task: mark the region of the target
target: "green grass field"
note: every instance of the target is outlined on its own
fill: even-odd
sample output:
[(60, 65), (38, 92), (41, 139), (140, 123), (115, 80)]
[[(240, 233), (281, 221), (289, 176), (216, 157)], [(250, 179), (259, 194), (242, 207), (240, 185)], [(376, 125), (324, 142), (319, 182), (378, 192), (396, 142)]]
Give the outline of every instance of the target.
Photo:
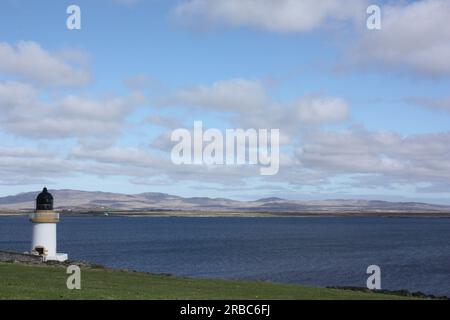
[(157, 275), (135, 272), (117, 271), (106, 269), (81, 269), (81, 290), (68, 290), (66, 286), (67, 275), (64, 268), (60, 266), (32, 265), (5, 263), (0, 263), (0, 299), (150, 299), (154, 300), (163, 299), (284, 299), (288, 300), (299, 299), (330, 299), (334, 300), (351, 299), (405, 299), (405, 297), (383, 294), (359, 292), (331, 289), (306, 287), (295, 285), (272, 284), (267, 282), (249, 281), (209, 280), (185, 278), (163, 275)]

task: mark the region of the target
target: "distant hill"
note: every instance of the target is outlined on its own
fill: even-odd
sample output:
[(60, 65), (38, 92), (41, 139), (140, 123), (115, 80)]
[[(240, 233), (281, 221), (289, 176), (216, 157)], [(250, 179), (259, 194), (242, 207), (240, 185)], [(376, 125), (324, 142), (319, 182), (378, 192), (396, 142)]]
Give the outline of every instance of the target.
[[(126, 211), (180, 211), (223, 212), (259, 212), (304, 214), (335, 214), (344, 213), (348, 214), (369, 213), (441, 213), (450, 214), (450, 206), (446, 206), (415, 202), (392, 202), (373, 200), (353, 200), (343, 199), (321, 200), (289, 200), (278, 198), (265, 198), (254, 201), (239, 201), (222, 198), (197, 197), (187, 198), (161, 193), (145, 193), (129, 195), (117, 193), (70, 190), (50, 190), (55, 199), (55, 208), (59, 210), (70, 210), (78, 212), (87, 211), (111, 211), (115, 210)], [(30, 211), (34, 209), (34, 202), (39, 190), (0, 198), (0, 211)]]

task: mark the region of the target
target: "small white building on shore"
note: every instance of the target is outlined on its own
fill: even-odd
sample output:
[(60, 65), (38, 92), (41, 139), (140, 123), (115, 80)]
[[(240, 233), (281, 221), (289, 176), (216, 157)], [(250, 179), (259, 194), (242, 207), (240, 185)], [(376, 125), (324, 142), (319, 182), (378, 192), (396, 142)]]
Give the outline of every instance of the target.
[(53, 197), (45, 187), (42, 192), (36, 197), (36, 210), (30, 216), (30, 220), (32, 224), (32, 236), (31, 253), (43, 257), (44, 261), (65, 261), (68, 259), (68, 255), (63, 253), (57, 253), (57, 224), (59, 221), (59, 214), (53, 210)]

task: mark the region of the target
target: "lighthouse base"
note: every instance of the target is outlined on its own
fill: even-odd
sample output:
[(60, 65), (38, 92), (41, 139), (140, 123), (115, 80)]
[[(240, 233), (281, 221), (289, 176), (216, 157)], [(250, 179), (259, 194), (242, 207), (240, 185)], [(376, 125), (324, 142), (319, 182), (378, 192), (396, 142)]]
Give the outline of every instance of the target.
[(62, 253), (56, 253), (56, 255), (52, 256), (43, 256), (43, 261), (54, 261), (63, 262), (67, 260), (68, 260), (68, 254)]

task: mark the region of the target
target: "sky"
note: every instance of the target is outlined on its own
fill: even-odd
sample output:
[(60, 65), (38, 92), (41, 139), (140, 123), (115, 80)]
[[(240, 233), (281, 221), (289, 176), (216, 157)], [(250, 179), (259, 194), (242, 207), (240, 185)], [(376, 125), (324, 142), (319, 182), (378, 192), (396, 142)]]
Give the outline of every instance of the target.
[[(450, 2), (445, 0), (387, 1), (349, 0), (104, 0), (42, 1), (4, 0), (0, 4), (0, 196), (40, 189), (44, 185), (52, 189), (72, 189), (126, 193), (161, 192), (190, 197), (201, 196), (252, 200), (265, 197), (296, 199), (362, 198), (395, 201), (424, 201), (450, 205)], [(277, 175), (260, 176), (258, 165), (175, 165), (169, 156), (175, 144), (169, 137), (176, 128), (192, 129), (194, 121), (202, 121), (204, 127), (222, 130), (237, 128), (280, 129), (280, 169)], [(381, 30), (367, 29), (367, 7), (374, 4), (381, 8)], [(68, 5), (78, 5), (81, 11), (81, 29), (69, 30), (66, 25)]]

